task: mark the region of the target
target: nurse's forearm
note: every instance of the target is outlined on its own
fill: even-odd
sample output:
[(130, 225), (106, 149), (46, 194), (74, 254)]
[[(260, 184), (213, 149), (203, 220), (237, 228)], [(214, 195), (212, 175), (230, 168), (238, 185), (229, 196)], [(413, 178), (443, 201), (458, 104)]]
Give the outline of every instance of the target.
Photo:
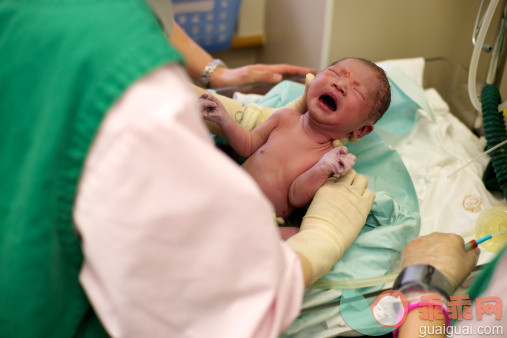
[(300, 262), (303, 274), (305, 287), (307, 287), (312, 283), (313, 275), (313, 271), (311, 263), (308, 260), (304, 255), (297, 252), (296, 253)]
[[(408, 313), (406, 318), (399, 330), (398, 335), (399, 338), (407, 338), (420, 336), (424, 332), (426, 337), (442, 338), (446, 337), (445, 330), (437, 329), (445, 327), (445, 319), (439, 319), (435, 318), (432, 320), (426, 319), (422, 319), (420, 314), (418, 310), (413, 310)], [(443, 317), (442, 310), (438, 308), (431, 308), (426, 311), (435, 311), (435, 317), (439, 316)], [(439, 331), (442, 334), (434, 334)]]
[(189, 37), (183, 29), (174, 21), (173, 26), (173, 31), (170, 37), (170, 41), (177, 50), (184, 56), (186, 69), (191, 78), (197, 81), (203, 72), (208, 63), (213, 60), (213, 57), (197, 44), (193, 39)]

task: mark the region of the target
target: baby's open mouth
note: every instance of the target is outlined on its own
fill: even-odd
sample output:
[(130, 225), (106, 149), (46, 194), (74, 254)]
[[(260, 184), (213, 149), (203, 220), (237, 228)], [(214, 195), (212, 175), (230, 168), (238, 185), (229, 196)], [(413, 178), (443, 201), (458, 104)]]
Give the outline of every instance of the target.
[(324, 94), (319, 97), (320, 102), (321, 102), (326, 106), (332, 111), (335, 111), (337, 107), (337, 102), (336, 104), (335, 98), (327, 94)]

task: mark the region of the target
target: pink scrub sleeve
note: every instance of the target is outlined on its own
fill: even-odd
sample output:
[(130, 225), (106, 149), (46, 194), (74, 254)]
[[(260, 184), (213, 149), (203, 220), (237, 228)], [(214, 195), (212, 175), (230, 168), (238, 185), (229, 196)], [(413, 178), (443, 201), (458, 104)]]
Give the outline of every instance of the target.
[(196, 97), (181, 66), (171, 65), (161, 68), (133, 85), (108, 113), (89, 154), (80, 183), (74, 214), (77, 230), (82, 237), (84, 260), (80, 280), (96, 312), (109, 333), (116, 337), (275, 337), (298, 316), (304, 288), (301, 269), (297, 256), (281, 241), (273, 217), (273, 209), (254, 182), (243, 170), (215, 148), (201, 119)]

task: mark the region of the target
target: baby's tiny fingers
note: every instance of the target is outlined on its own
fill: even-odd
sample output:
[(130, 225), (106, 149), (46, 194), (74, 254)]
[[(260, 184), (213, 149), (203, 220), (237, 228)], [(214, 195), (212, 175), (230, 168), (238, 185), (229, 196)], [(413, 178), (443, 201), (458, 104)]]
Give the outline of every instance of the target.
[(216, 98), (210, 93), (206, 92), (200, 95), (202, 96), (198, 97), (201, 98), (214, 101)]
[(209, 109), (213, 109), (217, 107), (217, 104), (214, 102), (206, 100), (200, 100), (200, 102), (199, 102), (202, 108)]
[(349, 171), (347, 167), (347, 164), (343, 161), (339, 161), (336, 163), (335, 170), (335, 174), (342, 175)]
[(344, 161), (350, 168), (354, 166), (356, 162), (356, 158), (354, 157), (352, 158), (345, 158)]

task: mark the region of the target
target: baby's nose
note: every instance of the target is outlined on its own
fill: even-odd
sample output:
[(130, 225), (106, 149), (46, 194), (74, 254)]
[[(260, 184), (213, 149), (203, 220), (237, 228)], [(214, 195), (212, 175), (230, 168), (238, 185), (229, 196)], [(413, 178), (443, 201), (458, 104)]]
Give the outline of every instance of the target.
[(348, 87), (346, 83), (339, 83), (334, 85), (338, 92), (342, 94), (344, 96), (346, 96), (348, 91)]

